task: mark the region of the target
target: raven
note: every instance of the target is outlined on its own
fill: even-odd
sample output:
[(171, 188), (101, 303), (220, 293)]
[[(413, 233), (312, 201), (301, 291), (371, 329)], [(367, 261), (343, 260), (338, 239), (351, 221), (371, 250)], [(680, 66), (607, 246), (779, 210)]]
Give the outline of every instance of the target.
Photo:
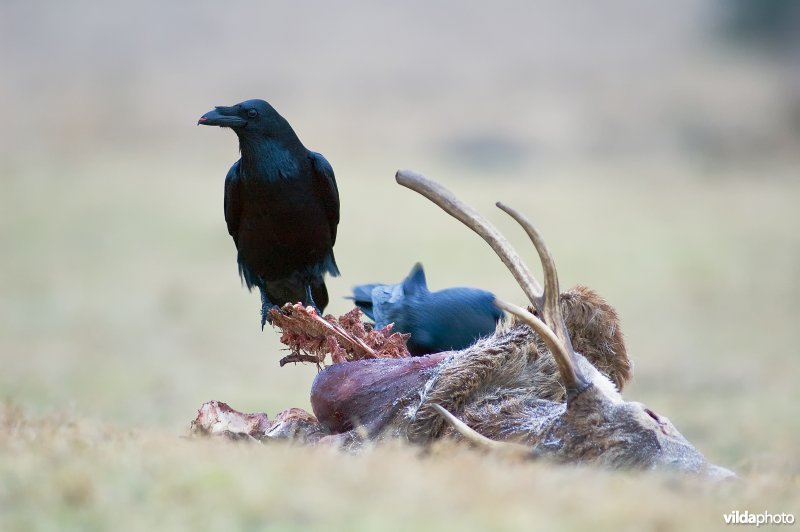
[(322, 155), (305, 148), (288, 122), (266, 101), (253, 99), (229, 107), (219, 106), (200, 117), (198, 124), (231, 128), (238, 137), (241, 157), (229, 170), (225, 180), (224, 213), (228, 230), (238, 250), (238, 265), (240, 277), (250, 291), (257, 286), (261, 294), (261, 325), (263, 330), (269, 308), (289, 302), (315, 306), (320, 315), (329, 301), (323, 275), (327, 273), (333, 276), (340, 275), (333, 253), (339, 219), (339, 196), (333, 169)]
[(489, 292), (474, 288), (449, 288), (434, 292), (429, 291), (422, 265), (417, 263), (402, 283), (392, 285), (370, 284), (354, 286), (352, 300), (371, 319), (375, 320), (375, 327), (379, 329), (393, 322), (395, 331), (410, 334), (408, 348), (411, 354), (416, 356), (449, 350), (462, 349), (472, 344), (479, 338), (492, 334), (503, 315), (502, 311), (494, 305), (495, 296)]

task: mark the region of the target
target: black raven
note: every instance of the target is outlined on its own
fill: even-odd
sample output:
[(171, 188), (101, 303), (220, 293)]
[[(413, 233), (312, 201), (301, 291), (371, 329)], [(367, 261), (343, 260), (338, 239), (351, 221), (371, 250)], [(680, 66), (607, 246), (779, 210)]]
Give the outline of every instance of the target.
[(402, 283), (392, 285), (370, 284), (354, 286), (352, 299), (367, 316), (375, 321), (376, 328), (382, 328), (390, 323), (394, 323), (394, 331), (410, 334), (408, 348), (412, 355), (421, 355), (455, 349), (462, 349), (472, 344), (479, 338), (492, 334), (504, 313), (494, 305), (495, 296), (491, 293), (480, 289), (459, 287), (430, 292), (427, 286), (423, 266), (417, 263)]
[(329, 301), (323, 274), (339, 275), (333, 252), (339, 218), (339, 194), (332, 167), (322, 155), (306, 149), (288, 122), (266, 101), (253, 99), (229, 107), (219, 106), (200, 117), (198, 124), (231, 128), (238, 136), (241, 157), (230, 169), (225, 179), (224, 212), (228, 230), (238, 250), (239, 275), (248, 288), (259, 287), (261, 295), (261, 324), (263, 329), (270, 307), (288, 302), (312, 305), (321, 313)]

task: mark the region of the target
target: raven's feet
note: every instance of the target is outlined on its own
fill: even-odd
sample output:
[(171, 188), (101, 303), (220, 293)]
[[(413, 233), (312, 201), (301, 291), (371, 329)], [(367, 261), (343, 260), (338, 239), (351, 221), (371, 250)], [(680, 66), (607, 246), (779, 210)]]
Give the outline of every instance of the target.
[(262, 332), (267, 321), (272, 325), (272, 320), (269, 316), (270, 309), (279, 307), (270, 301), (263, 290), (261, 292), (261, 326)]

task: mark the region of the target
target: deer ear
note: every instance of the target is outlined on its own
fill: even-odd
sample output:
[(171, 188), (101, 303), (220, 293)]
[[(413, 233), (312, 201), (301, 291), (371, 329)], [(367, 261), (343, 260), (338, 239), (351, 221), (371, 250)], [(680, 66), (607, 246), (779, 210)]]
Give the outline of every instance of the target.
[(409, 274), (405, 279), (402, 284), (403, 291), (405, 296), (411, 296), (422, 293), (427, 292), (427, 285), (424, 271), (421, 263), (416, 263)]

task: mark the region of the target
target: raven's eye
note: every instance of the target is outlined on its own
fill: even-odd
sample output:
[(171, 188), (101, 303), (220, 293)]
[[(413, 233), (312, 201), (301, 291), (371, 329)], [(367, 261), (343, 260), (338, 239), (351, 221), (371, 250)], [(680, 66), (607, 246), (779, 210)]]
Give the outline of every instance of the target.
[(249, 109), (247, 113), (248, 117), (251, 118), (256, 118), (258, 115), (258, 111), (255, 109)]

